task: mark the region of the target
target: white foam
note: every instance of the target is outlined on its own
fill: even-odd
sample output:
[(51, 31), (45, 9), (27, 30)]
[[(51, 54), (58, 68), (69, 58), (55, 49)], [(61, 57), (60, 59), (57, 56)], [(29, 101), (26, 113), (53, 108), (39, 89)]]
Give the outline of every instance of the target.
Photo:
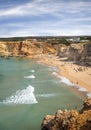
[(29, 71), (33, 73), (36, 71), (34, 70)]
[(56, 77), (60, 79), (60, 81), (68, 85), (73, 86), (74, 84), (68, 79), (64, 77), (59, 75), (57, 72), (53, 72), (52, 74), (56, 76)]
[(34, 79), (36, 77), (33, 75), (29, 75), (31, 76), (24, 76), (24, 78), (30, 79)]
[(15, 93), (16, 94), (9, 97), (5, 99), (7, 100), (3, 100), (2, 103), (5, 104), (32, 104), (37, 103), (36, 99), (34, 95), (34, 86), (33, 88), (30, 84), (26, 89), (20, 90), (19, 90)]
[(87, 89), (82, 87), (79, 87), (78, 90), (83, 92), (87, 92)]
[(61, 80), (62, 75), (61, 77), (57, 72), (53, 72), (52, 74)]
[[(68, 79), (64, 77), (59, 75), (57, 72), (53, 72), (52, 74), (61, 80), (59, 81), (62, 82), (68, 85), (76, 88), (77, 89), (79, 90), (77, 91), (88, 92), (88, 90), (87, 89), (82, 87), (77, 84), (73, 83)], [(87, 93), (88, 98), (91, 98), (91, 93)]]
[(52, 72), (53, 75), (58, 76), (58, 73), (56, 72)]
[(68, 84), (66, 85), (74, 86), (75, 84), (70, 81), (70, 80), (66, 78), (61, 76), (61, 82)]
[(87, 93), (88, 98), (91, 98), (91, 93)]

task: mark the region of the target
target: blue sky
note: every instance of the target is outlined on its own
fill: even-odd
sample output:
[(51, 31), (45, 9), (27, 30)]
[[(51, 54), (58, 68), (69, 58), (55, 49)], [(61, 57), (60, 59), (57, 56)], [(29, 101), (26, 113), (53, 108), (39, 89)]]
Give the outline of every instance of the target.
[(66, 36), (75, 35), (91, 35), (91, 0), (0, 0), (0, 37), (7, 37), (26, 36), (59, 36), (68, 35)]

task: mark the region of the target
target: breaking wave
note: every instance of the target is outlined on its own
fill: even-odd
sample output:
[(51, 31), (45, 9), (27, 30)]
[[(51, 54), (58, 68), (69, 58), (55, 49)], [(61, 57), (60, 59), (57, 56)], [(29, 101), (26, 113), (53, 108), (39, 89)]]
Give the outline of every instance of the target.
[(0, 103), (7, 104), (32, 104), (37, 103), (37, 101), (34, 94), (34, 86), (33, 88), (30, 84), (26, 89), (20, 90), (19, 90), (14, 94), (16, 95), (13, 95), (7, 98)]
[(30, 70), (30, 72), (34, 73), (36, 71), (34, 70)]
[[(52, 74), (58, 78), (59, 78), (60, 82), (64, 83), (77, 89), (79, 90), (77, 91), (87, 92), (88, 90), (87, 89), (82, 87), (77, 84), (73, 83), (68, 79), (64, 77), (59, 75), (57, 72), (53, 72)], [(88, 93), (87, 96), (90, 97), (91, 97), (91, 93)]]
[(29, 75), (31, 76), (24, 76), (24, 78), (30, 79), (34, 79), (36, 77), (33, 75)]
[(70, 80), (64, 77), (59, 75), (57, 72), (53, 72), (52, 74), (58, 78), (59, 78), (61, 82), (71, 86), (75, 85), (70, 81)]
[(78, 89), (78, 90), (83, 92), (87, 92), (87, 89), (82, 87), (81, 87), (79, 88)]
[(70, 80), (66, 78), (61, 76), (61, 82), (66, 83), (66, 84), (71, 86), (76, 85), (70, 81)]

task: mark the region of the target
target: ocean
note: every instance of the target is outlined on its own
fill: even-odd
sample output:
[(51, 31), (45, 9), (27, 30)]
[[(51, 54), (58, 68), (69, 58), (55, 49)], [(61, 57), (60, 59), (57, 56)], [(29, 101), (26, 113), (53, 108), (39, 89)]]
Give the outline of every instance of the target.
[[(33, 60), (26, 59), (22, 58), (12, 58), (8, 59), (0, 58), (0, 130), (41, 130), (41, 125), (42, 121), (46, 114), (47, 115), (51, 114), (53, 115), (59, 109), (63, 110), (66, 109), (80, 109), (82, 106), (83, 101), (81, 97), (76, 93), (71, 90), (69, 86), (70, 86), (70, 82), (64, 78), (60, 78), (55, 75), (58, 73), (58, 69), (55, 67), (47, 66)], [(66, 83), (63, 83), (64, 79)]]

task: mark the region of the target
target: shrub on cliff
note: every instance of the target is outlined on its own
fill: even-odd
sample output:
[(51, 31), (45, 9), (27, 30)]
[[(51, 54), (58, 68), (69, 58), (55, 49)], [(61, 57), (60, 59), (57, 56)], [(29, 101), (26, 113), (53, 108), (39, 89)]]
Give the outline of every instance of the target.
[(51, 43), (51, 45), (63, 44), (67, 46), (71, 45), (69, 44), (71, 43), (64, 38), (62, 38), (60, 39), (52, 40), (48, 43)]

